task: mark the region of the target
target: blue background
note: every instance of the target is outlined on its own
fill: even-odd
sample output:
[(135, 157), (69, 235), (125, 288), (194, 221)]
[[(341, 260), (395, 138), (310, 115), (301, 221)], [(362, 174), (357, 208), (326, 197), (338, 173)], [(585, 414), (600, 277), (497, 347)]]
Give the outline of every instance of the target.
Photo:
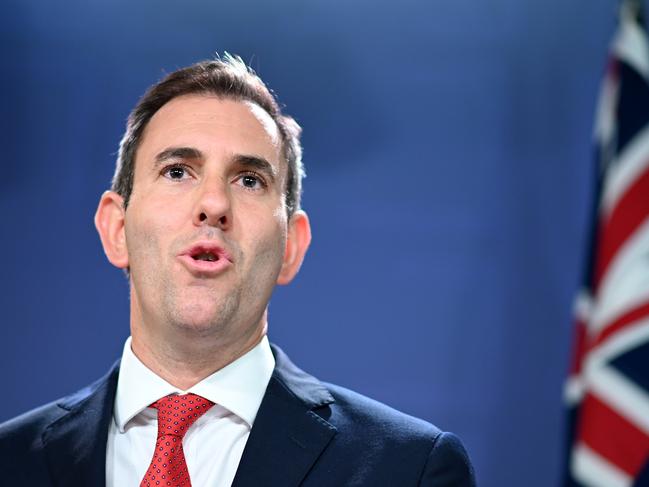
[(201, 1), (66, 1), (4, 0), (0, 13), (0, 125), (1, 143), (0, 214), (2, 218), (0, 301), (2, 312), (0, 368), (5, 401), (0, 407), (0, 421), (72, 391), (100, 376), (119, 355), (128, 331), (128, 290), (124, 276), (105, 261), (92, 221), (98, 198), (112, 176), (115, 154), (127, 114), (143, 91), (165, 73), (227, 49), (249, 61), (303, 126), (306, 170), (304, 206), (311, 216), (315, 239), (300, 276), (290, 287), (278, 289), (270, 306), (270, 336), (301, 366), (321, 379), (342, 384), (460, 434), (473, 458), (480, 486), (556, 486), (561, 463), (562, 391), (572, 335), (571, 308), (580, 275), (593, 177), (591, 130), (598, 89), (615, 20), (617, 2), (608, 0), (324, 1), (285, 0)]

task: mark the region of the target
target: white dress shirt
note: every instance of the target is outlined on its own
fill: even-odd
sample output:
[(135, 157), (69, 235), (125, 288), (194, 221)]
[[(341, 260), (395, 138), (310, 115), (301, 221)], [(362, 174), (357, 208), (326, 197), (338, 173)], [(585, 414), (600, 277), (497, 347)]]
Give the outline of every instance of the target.
[(274, 368), (275, 362), (267, 338), (263, 338), (260, 343), (240, 358), (201, 381), (186, 391), (181, 391), (158, 376), (144, 365), (131, 350), (131, 337), (125, 342), (119, 373), (113, 416), (108, 435), (106, 466), (107, 487), (139, 486), (151, 462), (157, 436), (157, 410), (147, 406), (165, 396), (174, 393), (184, 394), (189, 392), (202, 396), (216, 404), (191, 426), (184, 437), (183, 446), (191, 481), (194, 487), (229, 487), (233, 480), (252, 426)]

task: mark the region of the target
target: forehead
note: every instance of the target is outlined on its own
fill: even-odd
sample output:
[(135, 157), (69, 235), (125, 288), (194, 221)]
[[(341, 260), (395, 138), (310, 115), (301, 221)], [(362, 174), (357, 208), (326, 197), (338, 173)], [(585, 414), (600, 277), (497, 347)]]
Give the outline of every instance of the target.
[(137, 156), (148, 158), (169, 146), (181, 145), (196, 148), (207, 153), (212, 153), (216, 151), (262, 156), (279, 167), (281, 156), (281, 140), (278, 127), (269, 114), (255, 103), (248, 101), (241, 101), (209, 95), (184, 95), (173, 99), (161, 107), (153, 116), (145, 128)]

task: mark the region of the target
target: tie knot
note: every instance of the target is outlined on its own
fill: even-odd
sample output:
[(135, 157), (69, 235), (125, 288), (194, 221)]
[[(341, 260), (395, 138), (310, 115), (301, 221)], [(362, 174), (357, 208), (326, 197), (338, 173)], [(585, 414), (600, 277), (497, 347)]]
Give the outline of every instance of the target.
[(199, 395), (191, 394), (180, 395), (172, 394), (160, 399), (150, 406), (158, 410), (158, 436), (167, 435), (179, 436), (181, 439), (192, 424), (212, 407), (215, 404)]

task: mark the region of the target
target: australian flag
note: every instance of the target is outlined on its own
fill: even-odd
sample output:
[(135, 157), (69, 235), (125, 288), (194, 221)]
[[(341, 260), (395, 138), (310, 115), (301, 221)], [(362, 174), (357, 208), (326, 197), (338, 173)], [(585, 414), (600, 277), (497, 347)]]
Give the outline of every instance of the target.
[(576, 302), (576, 337), (572, 363), (565, 394), (570, 413), (567, 466), (564, 486), (601, 487), (649, 487), (649, 46), (642, 19), (640, 1), (624, 0), (621, 6), (619, 26), (611, 47), (609, 61), (601, 91), (595, 128), (596, 159), (598, 179), (597, 197), (593, 213), (591, 248), (583, 285)]

